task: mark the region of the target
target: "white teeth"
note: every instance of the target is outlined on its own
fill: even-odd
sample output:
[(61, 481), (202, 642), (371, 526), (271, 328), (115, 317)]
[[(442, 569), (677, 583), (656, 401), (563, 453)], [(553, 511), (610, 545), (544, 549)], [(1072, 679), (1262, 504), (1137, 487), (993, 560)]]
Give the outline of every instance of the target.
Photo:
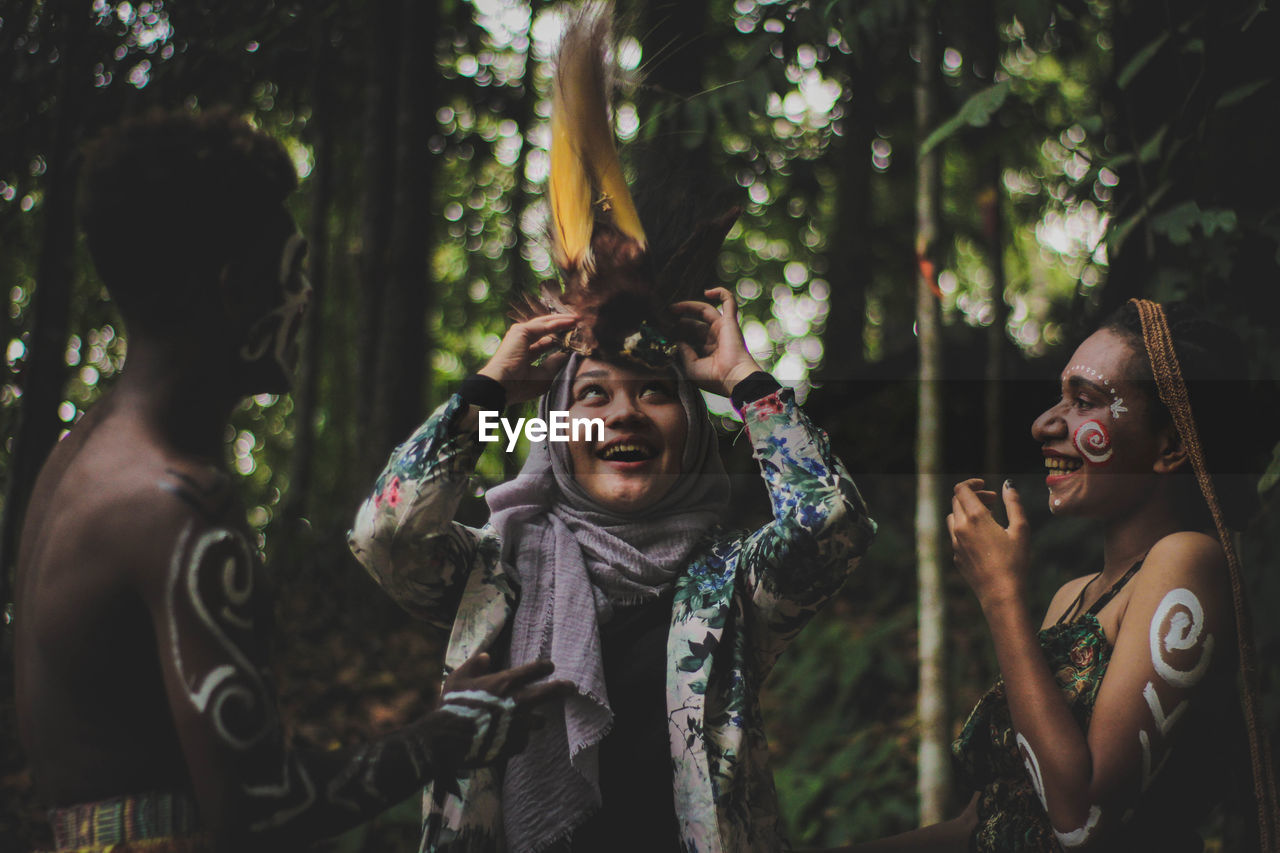
[(602, 459), (609, 460), (623, 454), (632, 453), (642, 454), (645, 459), (651, 458), (654, 454), (651, 448), (646, 446), (634, 443), (620, 443), (607, 447), (600, 455)]

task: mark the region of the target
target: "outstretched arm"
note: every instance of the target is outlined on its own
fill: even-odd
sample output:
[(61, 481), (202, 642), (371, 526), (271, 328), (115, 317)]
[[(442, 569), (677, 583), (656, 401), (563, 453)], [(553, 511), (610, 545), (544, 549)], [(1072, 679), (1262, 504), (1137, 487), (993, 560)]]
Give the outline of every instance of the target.
[(240, 526), (212, 521), (180, 509), (157, 522), (156, 531), (170, 531), (164, 546), (150, 545), (152, 561), (167, 549), (153, 580), (142, 588), (153, 617), (169, 701), (203, 819), (224, 843), (279, 849), (284, 840), (294, 843), (334, 834), (369, 819), (438, 775), (454, 775), (460, 768), (498, 761), (523, 746), (535, 706), (560, 690), (560, 684), (531, 684), (552, 672), (548, 662), (490, 675), (487, 659), (474, 659), (449, 678), (439, 708), (395, 733), (359, 747), (333, 751), (288, 749), (265, 651), (267, 597), (261, 586), (261, 569)]
[(958, 484), (949, 522), (958, 565), (977, 595), (990, 627), (1006, 689), (1011, 716), (1029, 776), (1043, 802), (1058, 840), (1065, 849), (1107, 849), (1108, 839), (1140, 799), (1180, 739), (1179, 724), (1190, 705), (1205, 701), (1206, 680), (1215, 665), (1215, 639), (1230, 627), (1229, 605), (1223, 585), (1224, 559), (1220, 545), (1204, 534), (1185, 532), (1165, 537), (1150, 550), (1143, 568), (1130, 583), (1131, 591), (1087, 733), (1076, 722), (1042, 653), (1024, 595), (1027, 548), (1027, 524), (1016, 492), (1006, 483), (1003, 494), (1011, 522), (1007, 530), (995, 522), (970, 483)]
[[(742, 550), (754, 607), (750, 617), (763, 629), (755, 633), (760, 665), (764, 672), (814, 613), (841, 586), (869, 544), (876, 528), (849, 474), (832, 452), (827, 435), (806, 417), (789, 389), (780, 389), (742, 404), (740, 410), (769, 491), (775, 519), (751, 535)], [(689, 319), (702, 322), (706, 329), (701, 347), (681, 346), (687, 372), (703, 389), (732, 397), (740, 382), (760, 368), (745, 350), (733, 295), (723, 288), (706, 291), (722, 303), (719, 311), (707, 303), (679, 303), (673, 308)]]
[[(483, 534), (453, 520), (483, 447), (478, 438), (478, 408), (456, 394), (434, 412), (408, 440), (396, 448), (376, 483), (372, 495), (361, 505), (348, 541), (353, 553), (374, 578), (401, 606), (417, 617), (445, 629), (452, 623), (466, 580), (481, 554)], [(535, 366), (534, 361), (556, 344), (552, 334), (571, 326), (575, 318), (568, 315), (550, 315), (512, 325), (495, 355), (480, 373), (502, 384), (509, 404), (532, 398), (548, 383), (565, 355), (553, 354)]]

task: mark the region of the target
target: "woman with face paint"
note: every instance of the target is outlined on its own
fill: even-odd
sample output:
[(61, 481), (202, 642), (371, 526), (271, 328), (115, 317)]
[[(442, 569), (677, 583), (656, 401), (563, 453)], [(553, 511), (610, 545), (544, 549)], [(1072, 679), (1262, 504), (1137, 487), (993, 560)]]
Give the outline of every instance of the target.
[[(974, 708), (952, 750), (961, 783), (976, 793), (964, 814), (949, 822), (853, 848), (861, 852), (899, 850), (1056, 851), (1060, 850), (1199, 851), (1198, 823), (1223, 796), (1229, 773), (1243, 774), (1226, 756), (1239, 723), (1232, 680), (1240, 660), (1246, 685), (1245, 714), (1251, 732), (1260, 844), (1249, 849), (1275, 850), (1273, 783), (1256, 717), (1249, 631), (1228, 526), (1243, 527), (1257, 503), (1247, 450), (1249, 425), (1239, 418), (1247, 393), (1247, 365), (1238, 339), (1183, 307), (1134, 300), (1076, 350), (1060, 377), (1060, 399), (1035, 420), (1031, 431), (1043, 454), (1052, 513), (1097, 519), (1103, 539), (1103, 564), (1059, 589), (1042, 621), (1033, 619), (1027, 600), (1029, 533), (1021, 497), (1007, 480), (998, 493), (971, 479), (956, 485), (948, 523), (956, 564), (980, 602), (995, 645), (1002, 678)], [(1002, 501), (1009, 526), (998, 524), (989, 508)]]

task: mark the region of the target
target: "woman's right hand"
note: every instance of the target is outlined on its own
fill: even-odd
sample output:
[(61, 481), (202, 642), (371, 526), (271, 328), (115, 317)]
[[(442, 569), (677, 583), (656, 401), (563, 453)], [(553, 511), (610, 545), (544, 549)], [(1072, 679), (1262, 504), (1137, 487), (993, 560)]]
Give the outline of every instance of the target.
[(535, 364), (538, 358), (556, 347), (559, 336), (573, 328), (579, 318), (570, 314), (549, 314), (514, 324), (509, 328), (497, 350), (488, 363), (477, 372), (498, 382), (506, 389), (508, 405), (535, 399), (545, 392), (568, 357), (568, 352), (553, 352), (540, 362)]

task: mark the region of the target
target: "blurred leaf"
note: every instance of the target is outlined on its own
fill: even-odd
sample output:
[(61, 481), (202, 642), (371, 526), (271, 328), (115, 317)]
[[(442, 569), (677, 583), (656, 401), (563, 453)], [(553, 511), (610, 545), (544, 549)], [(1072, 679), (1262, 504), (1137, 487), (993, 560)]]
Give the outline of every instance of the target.
[(1159, 128), (1141, 147), (1138, 152), (1138, 160), (1141, 164), (1155, 161), (1160, 155), (1161, 145), (1168, 129), (1167, 124)]
[(1272, 490), (1280, 480), (1280, 443), (1273, 448), (1272, 458), (1266, 470), (1259, 481), (1257, 489), (1260, 495), (1264, 495)]
[(1190, 242), (1192, 227), (1200, 220), (1200, 209), (1194, 201), (1188, 201), (1158, 215), (1151, 218), (1151, 226), (1153, 230), (1168, 237), (1170, 241), (1176, 245), (1184, 245)]
[(1116, 76), (1116, 86), (1122, 90), (1126, 89), (1139, 72), (1146, 66), (1168, 39), (1169, 33), (1165, 32), (1143, 48), (1135, 55)]
[(1208, 238), (1219, 231), (1230, 232), (1235, 230), (1237, 223), (1237, 216), (1235, 211), (1227, 209), (1211, 209), (1202, 211), (1195, 201), (1187, 201), (1153, 217), (1151, 223), (1153, 231), (1163, 234), (1175, 245), (1185, 245), (1191, 242), (1193, 228), (1198, 224)]
[(1118, 254), (1129, 235), (1135, 227), (1150, 215), (1152, 209), (1172, 186), (1171, 181), (1166, 181), (1155, 190), (1145, 201), (1138, 211), (1126, 218), (1114, 221), (1107, 237), (1107, 249), (1109, 257), (1114, 257)]
[(1010, 89), (1010, 81), (1006, 80), (991, 86), (973, 95), (964, 103), (956, 114), (944, 122), (930, 134), (921, 146), (919, 157), (923, 157), (941, 143), (966, 126), (980, 127), (986, 126), (995, 112), (1004, 104)]
[(1262, 78), (1232, 89), (1222, 95), (1215, 105), (1215, 109), (1227, 108), (1243, 101), (1259, 90), (1271, 83), (1275, 82), (1275, 78)]

